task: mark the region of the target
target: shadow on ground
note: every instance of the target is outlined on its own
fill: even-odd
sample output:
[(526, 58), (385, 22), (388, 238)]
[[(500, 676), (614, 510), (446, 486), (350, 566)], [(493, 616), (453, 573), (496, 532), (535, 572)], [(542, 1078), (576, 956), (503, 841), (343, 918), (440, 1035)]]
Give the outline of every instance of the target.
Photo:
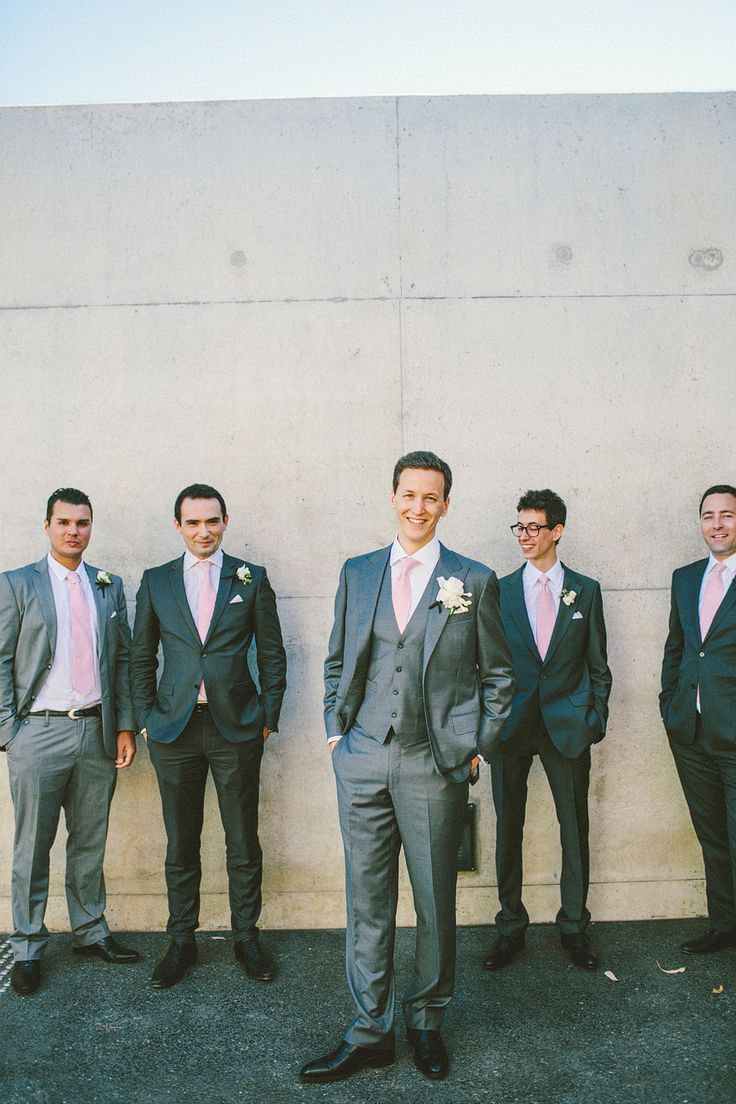
[[(231, 942), (211, 932), (199, 935), (200, 963), (185, 981), (167, 992), (152, 992), (146, 982), (167, 941), (161, 934), (125, 937), (146, 955), (141, 964), (121, 968), (72, 955), (68, 935), (55, 936), (44, 964), (42, 989), (29, 999), (7, 990), (0, 998), (0, 1100), (5, 1104), (205, 1104), (324, 1102), (387, 1104), (391, 1101), (458, 1104), (731, 1104), (736, 1100), (736, 950), (689, 960), (678, 951), (679, 942), (703, 926), (693, 921), (657, 921), (642, 923), (598, 923), (591, 930), (602, 957), (602, 970), (592, 976), (572, 968), (551, 925), (531, 928), (524, 956), (494, 976), (479, 969), (491, 939), (487, 928), (459, 929), (457, 992), (443, 1030), (453, 1061), (449, 1080), (434, 1085), (424, 1080), (409, 1061), (399, 1012), (397, 1062), (391, 1069), (362, 1072), (347, 1082), (331, 1086), (301, 1086), (298, 1066), (335, 1046), (352, 1013), (343, 973), (343, 932), (269, 932), (264, 938), (279, 960), (280, 978), (270, 987), (251, 982), (234, 963)], [(396, 961), (399, 990), (410, 974), (414, 932), (403, 930), (398, 933)], [(667, 969), (687, 966), (684, 974), (664, 974), (656, 963)], [(619, 980), (609, 981), (603, 970), (611, 970)]]

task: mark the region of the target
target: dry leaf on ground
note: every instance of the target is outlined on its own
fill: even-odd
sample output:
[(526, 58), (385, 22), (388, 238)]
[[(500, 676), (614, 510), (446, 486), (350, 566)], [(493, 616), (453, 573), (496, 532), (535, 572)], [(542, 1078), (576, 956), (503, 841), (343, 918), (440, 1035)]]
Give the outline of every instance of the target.
[(684, 966), (672, 969), (667, 969), (662, 967), (660, 963), (657, 960), (657, 965), (660, 971), (664, 973), (670, 975), (682, 974), (686, 972), (686, 967)]

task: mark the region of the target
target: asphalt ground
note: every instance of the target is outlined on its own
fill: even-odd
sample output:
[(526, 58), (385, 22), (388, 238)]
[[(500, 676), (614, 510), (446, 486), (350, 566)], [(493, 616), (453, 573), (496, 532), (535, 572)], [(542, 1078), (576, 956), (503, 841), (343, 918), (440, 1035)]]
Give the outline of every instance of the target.
[[(127, 967), (73, 955), (68, 934), (55, 935), (44, 962), (41, 990), (22, 999), (7, 986), (8, 945), (0, 945), (0, 1101), (4, 1104), (231, 1104), (238, 1102), (374, 1104), (401, 1102), (538, 1104), (732, 1104), (736, 1101), (736, 950), (690, 959), (678, 950), (679, 942), (703, 930), (702, 920), (594, 924), (590, 930), (602, 958), (601, 970), (590, 975), (571, 966), (553, 925), (531, 927), (523, 955), (503, 971), (491, 975), (480, 968), (493, 936), (488, 928), (459, 929), (457, 989), (442, 1032), (452, 1057), (447, 1081), (431, 1084), (418, 1073), (408, 1056), (400, 1009), (397, 1013), (397, 1061), (387, 1070), (365, 1070), (339, 1085), (305, 1086), (298, 1081), (299, 1065), (334, 1048), (351, 1018), (351, 1004), (343, 972), (344, 933), (339, 931), (268, 931), (262, 936), (278, 960), (279, 976), (273, 985), (254, 984), (236, 965), (230, 939), (219, 933), (199, 933), (199, 962), (186, 979), (170, 991), (152, 991), (146, 981), (168, 942), (164, 935), (115, 933), (142, 952), (144, 961)], [(410, 973), (414, 932), (402, 928), (397, 937), (396, 967), (399, 992)]]

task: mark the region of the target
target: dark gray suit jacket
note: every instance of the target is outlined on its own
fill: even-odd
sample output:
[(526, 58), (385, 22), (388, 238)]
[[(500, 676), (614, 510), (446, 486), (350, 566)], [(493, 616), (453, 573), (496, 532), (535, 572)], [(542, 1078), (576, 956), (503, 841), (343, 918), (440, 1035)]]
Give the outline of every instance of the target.
[[(144, 572), (136, 601), (131, 672), (135, 710), (139, 728), (145, 728), (150, 739), (164, 743), (177, 739), (189, 720), (197, 700), (199, 686), (204, 679), (211, 714), (222, 737), (236, 743), (262, 736), (263, 726), (276, 730), (286, 685), (286, 662), (275, 599), (265, 568), (248, 563), (252, 581), (246, 585), (237, 578), (236, 571), (244, 562), (224, 553), (219, 586), (207, 638), (201, 641), (187, 601), (183, 578), (183, 557)], [(246, 660), (251, 641), (255, 638), (260, 691), (256, 688)], [(162, 644), (164, 668), (157, 688), (158, 644)]]
[[(52, 664), (56, 642), (56, 612), (46, 556), (38, 562), (0, 575), (0, 747), (9, 744), (42, 687)], [(95, 581), (99, 569), (85, 565), (94, 594), (98, 619), (98, 644), (102, 697), (102, 724), (105, 750), (112, 759), (117, 756), (117, 735), (119, 731), (135, 729), (129, 679), (130, 637), (122, 579), (113, 575), (111, 585), (101, 586)]]
[(699, 593), (708, 560), (704, 559), (675, 570), (672, 580), (669, 631), (664, 651), (661, 679), (660, 711), (668, 736), (677, 743), (690, 744), (695, 741), (697, 688), (700, 687), (701, 721), (704, 733), (714, 746), (727, 750), (736, 750), (736, 582), (731, 584), (718, 608), (704, 641), (701, 637), (699, 618)]
[[(497, 744), (511, 702), (513, 678), (509, 653), (500, 618), (497, 577), (488, 567), (454, 553), (441, 545), (441, 555), (429, 585), (435, 587), (438, 576), (463, 579), (465, 592), (472, 592), (472, 603), (467, 613), (451, 613), (438, 603), (428, 610), (423, 645), (423, 699), (430, 742), (437, 770), (457, 782), (468, 778), (471, 758), (479, 752), (488, 759)], [(335, 603), (335, 618), (325, 663), (325, 725), (328, 738), (346, 733), (354, 722), (364, 696), (373, 622), (382, 579), (392, 546), (348, 560), (342, 568)]]
[(540, 714), (552, 742), (565, 758), (576, 758), (605, 735), (612, 678), (607, 662), (606, 635), (600, 588), (597, 581), (574, 572), (562, 563), (565, 589), (576, 593), (575, 601), (568, 606), (561, 599), (552, 636), (544, 661), (540, 657), (531, 628), (523, 592), (523, 566), (500, 581), (501, 613), (513, 660), (516, 684), (510, 716), (503, 730), (501, 750), (513, 753), (514, 746), (527, 742), (537, 727)]

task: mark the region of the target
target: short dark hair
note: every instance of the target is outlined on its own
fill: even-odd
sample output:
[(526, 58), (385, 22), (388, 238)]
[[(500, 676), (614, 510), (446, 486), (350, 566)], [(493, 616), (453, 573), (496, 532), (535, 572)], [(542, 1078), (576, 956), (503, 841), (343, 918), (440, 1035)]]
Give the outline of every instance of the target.
[(699, 516), (702, 512), (703, 504), (706, 498), (713, 494), (729, 494), (736, 498), (736, 488), (730, 485), (723, 484), (719, 485), (715, 485), (708, 488), (701, 497), (699, 509)]
[(224, 498), (218, 490), (208, 484), (195, 483), (183, 489), (179, 494), (176, 499), (174, 507), (174, 515), (179, 524), (181, 520), (181, 507), (184, 500), (188, 498), (197, 499), (211, 499), (216, 498), (219, 502), (221, 509), (223, 518), (227, 516), (227, 510)]
[(565, 525), (567, 512), (565, 504), (561, 497), (551, 490), (547, 488), (539, 490), (529, 490), (522, 495), (517, 505), (517, 512), (523, 510), (531, 510), (544, 511), (546, 518), (546, 522), (552, 529), (557, 525)]
[(91, 519), (93, 515), (92, 505), (88, 496), (83, 492), (75, 488), (66, 487), (55, 490), (48, 498), (46, 509), (46, 521), (50, 523), (53, 512), (54, 505), (60, 501), (72, 505), (84, 505), (89, 507)]
[(446, 501), (449, 497), (452, 485), (452, 475), (449, 465), (434, 453), (429, 451), (415, 451), (402, 456), (396, 463), (393, 474), (393, 491), (396, 492), (401, 474), (405, 469), (415, 469), (437, 471), (444, 477), (444, 500)]

